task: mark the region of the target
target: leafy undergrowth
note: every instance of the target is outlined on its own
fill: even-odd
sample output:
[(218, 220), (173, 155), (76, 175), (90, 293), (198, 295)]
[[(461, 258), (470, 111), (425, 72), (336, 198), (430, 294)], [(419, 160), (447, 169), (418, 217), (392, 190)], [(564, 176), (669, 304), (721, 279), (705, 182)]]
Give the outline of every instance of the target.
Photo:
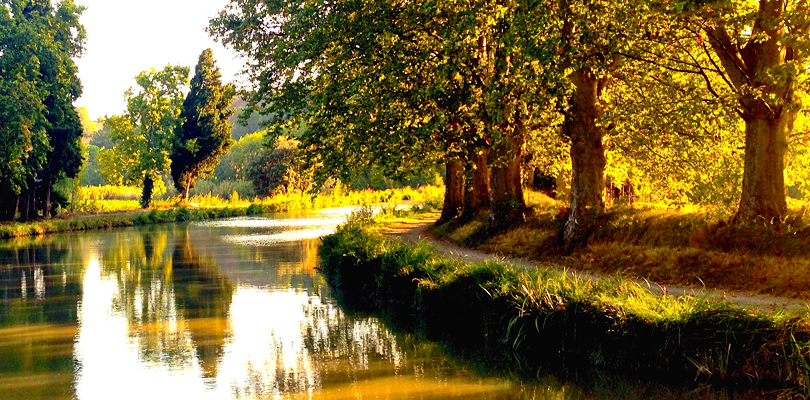
[(410, 246), (371, 231), (363, 221), (352, 220), (335, 234), (324, 238), (320, 252), (322, 269), (341, 302), (353, 308), (383, 316), (402, 327), (424, 333), (431, 338), (446, 341), (455, 346), (501, 357), (531, 375), (540, 368), (594, 368), (642, 377), (680, 381), (734, 382), (757, 385), (762, 390), (785, 395), (806, 395), (810, 373), (810, 317), (807, 312), (783, 312), (767, 313), (735, 308), (727, 304), (696, 297), (657, 296), (627, 280), (615, 279), (594, 282), (571, 277), (549, 270), (519, 272), (499, 264), (468, 264), (435, 256), (426, 244)]
[(563, 251), (559, 239), (566, 205), (535, 194), (532, 206), (534, 213), (525, 223), (507, 232), (491, 235), (486, 230), (484, 219), (476, 220), (460, 225), (451, 222), (432, 228), (432, 233), (456, 243), (490, 252), (556, 264), (566, 268), (641, 278), (663, 285), (672, 284), (709, 287), (723, 290), (742, 291), (805, 299), (810, 297), (810, 229), (807, 208), (793, 208), (786, 220), (778, 225), (768, 224), (742, 229), (726, 223), (730, 216), (727, 212), (704, 208), (673, 210), (650, 204), (613, 207), (596, 222), (586, 245), (568, 253)]

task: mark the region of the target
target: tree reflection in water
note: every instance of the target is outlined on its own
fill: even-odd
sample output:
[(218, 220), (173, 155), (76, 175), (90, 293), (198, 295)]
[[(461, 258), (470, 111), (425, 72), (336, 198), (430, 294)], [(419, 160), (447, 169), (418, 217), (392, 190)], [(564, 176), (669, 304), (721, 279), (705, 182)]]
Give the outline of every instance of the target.
[(71, 398), (73, 393), (72, 386), (74, 368), (73, 353), (74, 338), (77, 332), (77, 305), (81, 297), (81, 276), (78, 272), (80, 265), (70, 247), (61, 242), (34, 239), (4, 242), (0, 246), (0, 389), (0, 398)]
[[(65, 235), (0, 244), (0, 399), (103, 398), (308, 398), (465, 399), (588, 398), (596, 391), (549, 379), (537, 385), (525, 385), (498, 378), (477, 378), (462, 363), (447, 357), (439, 347), (407, 334), (392, 333), (378, 319), (346, 314), (333, 299), (323, 277), (316, 273), (318, 239), (292, 240), (309, 236), (304, 222), (269, 221), (245, 219), (212, 223), (172, 224)], [(642, 392), (642, 397), (658, 396), (661, 392)], [(597, 398), (611, 398), (608, 390)], [(284, 229), (294, 229), (293, 235), (285, 235)]]

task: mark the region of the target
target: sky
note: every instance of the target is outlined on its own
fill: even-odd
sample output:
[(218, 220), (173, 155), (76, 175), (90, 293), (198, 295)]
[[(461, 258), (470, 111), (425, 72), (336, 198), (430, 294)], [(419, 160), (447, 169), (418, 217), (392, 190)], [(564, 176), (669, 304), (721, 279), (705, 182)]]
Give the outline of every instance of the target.
[(136, 86), (134, 78), (141, 72), (152, 68), (161, 69), (168, 64), (190, 67), (192, 76), (200, 53), (207, 48), (212, 48), (217, 65), (221, 68), (223, 82), (237, 82), (243, 63), (234, 53), (213, 40), (205, 31), (209, 19), (225, 8), (230, 0), (73, 0), (77, 4), (87, 7), (80, 20), (87, 32), (87, 39), (84, 55), (79, 59), (75, 60), (83, 87), (83, 94), (73, 105), (86, 107), (90, 118), (94, 120), (105, 115), (121, 115), (125, 110), (124, 92), (131, 86)]

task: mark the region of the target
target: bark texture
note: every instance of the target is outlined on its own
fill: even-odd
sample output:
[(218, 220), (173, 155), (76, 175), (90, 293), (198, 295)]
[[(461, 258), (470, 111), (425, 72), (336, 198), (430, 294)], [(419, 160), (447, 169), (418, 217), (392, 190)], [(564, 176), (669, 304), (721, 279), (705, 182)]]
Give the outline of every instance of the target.
[(565, 117), (564, 130), (571, 140), (571, 148), (572, 170), (570, 212), (563, 231), (563, 239), (568, 244), (574, 244), (586, 239), (594, 218), (604, 211), (603, 192), (605, 188), (604, 172), (606, 164), (605, 148), (603, 144), (604, 129), (596, 124), (602, 115), (601, 97), (605, 79), (600, 79), (588, 70), (584, 69), (573, 72), (570, 78), (575, 87), (571, 108)]
[(521, 155), (523, 148), (524, 128), (521, 123), (517, 121), (515, 129), (511, 132), (506, 132), (506, 138), (493, 146), (493, 162), (491, 168), (491, 187), (489, 229), (494, 230), (502, 230), (524, 221), (526, 209), (523, 193), (522, 178), (522, 159)]
[(781, 220), (787, 213), (786, 190), (784, 176), (788, 144), (787, 139), (795, 117), (795, 113), (783, 112), (778, 117), (772, 117), (768, 116), (764, 117), (745, 118), (746, 145), (742, 191), (739, 208), (735, 218), (735, 223), (744, 225), (754, 222), (768, 222)]
[[(703, 25), (711, 46), (717, 55), (726, 74), (739, 96), (738, 109), (746, 128), (743, 185), (739, 207), (733, 223), (741, 225), (782, 220), (787, 211), (784, 175), (786, 164), (787, 141), (798, 113), (801, 108), (799, 99), (795, 92), (795, 77), (789, 73), (788, 63), (795, 59), (799, 52), (781, 39), (786, 29), (785, 14), (787, 0), (761, 0), (750, 35), (751, 39), (742, 47), (733, 39), (727, 27), (721, 23)], [(774, 74), (784, 73), (783, 79), (771, 79)]]
[(467, 190), (464, 196), (464, 205), (462, 219), (469, 220), (473, 218), (483, 211), (488, 210), (490, 194), (490, 171), (488, 161), (490, 150), (487, 146), (477, 151), (473, 151), (470, 158), (469, 169), (470, 167), (469, 180), (467, 183)]
[(464, 172), (462, 160), (458, 158), (453, 158), (446, 161), (445, 196), (441, 215), (438, 222), (447, 222), (460, 215), (463, 207), (464, 199)]

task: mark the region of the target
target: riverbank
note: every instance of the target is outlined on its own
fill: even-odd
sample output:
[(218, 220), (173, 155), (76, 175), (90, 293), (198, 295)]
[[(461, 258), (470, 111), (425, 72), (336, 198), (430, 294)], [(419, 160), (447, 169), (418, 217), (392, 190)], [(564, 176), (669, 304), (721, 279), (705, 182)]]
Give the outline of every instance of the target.
[(281, 195), (259, 200), (232, 202), (226, 200), (210, 201), (208, 203), (225, 205), (220, 207), (207, 207), (179, 204), (171, 207), (134, 211), (124, 211), (99, 214), (82, 214), (64, 215), (57, 218), (21, 223), (13, 222), (0, 224), (0, 239), (56, 233), (144, 225), (159, 223), (180, 222), (254, 215), (301, 210), (314, 210), (338, 207), (405, 201), (426, 201), (439, 199), (443, 193), (443, 188), (430, 186), (417, 189), (408, 188), (377, 191), (360, 191), (338, 194), (299, 194)]
[(762, 294), (808, 301), (810, 297), (810, 208), (796, 203), (784, 221), (742, 228), (726, 223), (733, 216), (729, 211), (703, 207), (672, 209), (656, 204), (618, 205), (610, 208), (594, 222), (584, 245), (568, 250), (560, 241), (559, 235), (567, 214), (567, 204), (536, 193), (529, 193), (530, 212), (525, 222), (505, 232), (487, 232), (485, 216), (465, 222), (452, 221), (429, 229), (431, 234), (456, 244), (493, 254), (513, 257), (599, 275), (619, 275), (647, 281), (653, 286), (667, 287), (676, 286), (713, 289), (733, 293)]
[(790, 311), (763, 312), (733, 307), (725, 302), (690, 296), (658, 296), (630, 281), (617, 278), (599, 281), (582, 279), (546, 269), (522, 272), (496, 263), (469, 264), (436, 256), (425, 243), (410, 246), (371, 231), (367, 225), (354, 222), (340, 228), (335, 235), (325, 238), (321, 249), (322, 269), (344, 302), (369, 312), (382, 315), (398, 324), (472, 351), (482, 350), (501, 355), (532, 375), (540, 368), (592, 368), (660, 380), (663, 375), (669, 380), (754, 384), (771, 394), (806, 395), (810, 373), (810, 330), (808, 312)]

